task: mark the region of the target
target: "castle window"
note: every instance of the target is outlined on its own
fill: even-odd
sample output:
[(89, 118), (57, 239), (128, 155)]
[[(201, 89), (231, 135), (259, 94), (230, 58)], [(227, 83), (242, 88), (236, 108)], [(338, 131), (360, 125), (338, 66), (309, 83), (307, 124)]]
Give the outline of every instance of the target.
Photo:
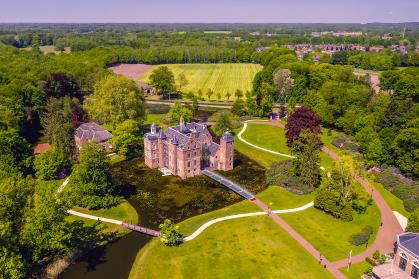
[(196, 160), (194, 160), (194, 166), (196, 166)]
[(187, 166), (190, 167), (190, 162), (188, 160)]

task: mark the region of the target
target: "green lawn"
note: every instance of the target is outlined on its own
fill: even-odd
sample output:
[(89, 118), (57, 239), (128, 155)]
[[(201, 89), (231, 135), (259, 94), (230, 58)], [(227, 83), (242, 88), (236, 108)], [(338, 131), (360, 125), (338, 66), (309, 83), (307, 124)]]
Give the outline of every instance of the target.
[(343, 268), (340, 269), (343, 274), (349, 279), (360, 279), (361, 277), (365, 272), (369, 266), (371, 266), (372, 265), (365, 261), (362, 261), (362, 262), (355, 264), (351, 265), (349, 271), (347, 271), (347, 267)]
[[(242, 134), (242, 138), (249, 142), (259, 146), (265, 148), (278, 152), (286, 154), (292, 154), (286, 144), (285, 129), (276, 126), (260, 124), (253, 124), (249, 123), (246, 131)], [(288, 160), (289, 158), (260, 150), (250, 146), (240, 141), (236, 135), (235, 147), (238, 151), (245, 154), (258, 162), (267, 169), (272, 163), (284, 160)], [(334, 160), (324, 153), (320, 152), (321, 165), (329, 169), (333, 164)], [(328, 145), (338, 133), (334, 132), (333, 136), (322, 135), (322, 140), (327, 140)], [(234, 131), (237, 135), (241, 129), (240, 127), (239, 129)]]
[[(176, 80), (180, 74), (183, 73), (188, 81), (188, 85), (181, 91), (188, 92), (193, 92), (195, 95), (200, 88), (203, 92), (203, 98), (208, 99), (206, 92), (210, 89), (215, 92), (211, 97), (212, 101), (217, 99), (217, 93), (221, 94), (223, 100), (228, 99), (224, 96), (227, 92), (231, 93), (230, 100), (234, 99), (234, 93), (238, 88), (244, 92), (252, 90), (252, 82), (254, 77), (262, 68), (262, 66), (257, 64), (237, 63), (225, 63), (221, 64), (166, 64), (174, 74)], [(147, 72), (145, 74), (140, 80), (144, 82), (149, 82), (149, 77), (153, 69), (162, 65), (155, 65)]]
[[(82, 213), (90, 214), (95, 216), (109, 218), (132, 223), (137, 225), (138, 221), (138, 215), (135, 209), (126, 201), (125, 201), (117, 206), (107, 209), (93, 210), (89, 210), (84, 208), (76, 207), (72, 209)], [(120, 233), (126, 233), (130, 231), (115, 224), (109, 223), (103, 223), (105, 226), (105, 231), (117, 231)], [(71, 215), (66, 218), (70, 221), (81, 220), (85, 222), (86, 224), (91, 225), (97, 221), (93, 220), (76, 216)]]
[(281, 217), (298, 232), (330, 261), (338, 260), (347, 256), (351, 249), (354, 255), (358, 254), (366, 249), (365, 245), (357, 246), (351, 245), (348, 240), (351, 235), (358, 232), (367, 225), (371, 225), (374, 229), (374, 234), (370, 239), (369, 244), (373, 244), (380, 222), (380, 212), (375, 204), (369, 207), (366, 214), (358, 214), (354, 213), (354, 220), (350, 222), (344, 222), (329, 215), (317, 209), (313, 208), (299, 212), (286, 214), (282, 214)]
[(147, 118), (144, 124), (151, 124), (153, 123), (157, 125), (162, 125), (162, 118), (167, 114), (147, 114)]
[[(40, 51), (44, 54), (54, 53), (57, 54), (61, 53), (61, 51), (59, 51), (55, 50), (55, 46), (53, 45), (47, 45), (45, 46), (41, 46), (39, 47)], [(67, 53), (70, 53), (71, 51), (70, 47), (65, 47), (64, 51), (62, 52)], [(23, 50), (30, 51), (32, 50), (32, 47), (28, 47), (24, 48), (20, 48)]]

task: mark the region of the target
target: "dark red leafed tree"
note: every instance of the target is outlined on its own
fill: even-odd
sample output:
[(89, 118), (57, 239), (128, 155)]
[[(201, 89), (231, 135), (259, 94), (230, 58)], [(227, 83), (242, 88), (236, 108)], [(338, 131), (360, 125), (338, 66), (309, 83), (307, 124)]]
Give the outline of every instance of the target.
[(299, 137), (301, 130), (308, 129), (315, 134), (319, 134), (321, 131), (321, 119), (319, 115), (318, 115), (309, 108), (303, 107), (298, 108), (289, 116), (288, 121), (285, 127), (286, 131), (287, 145), (290, 146), (292, 145), (293, 141)]
[(88, 116), (86, 111), (78, 105), (73, 105), (70, 119), (69, 121), (71, 125), (75, 128), (88, 121)]
[(55, 97), (57, 98), (67, 96), (71, 98), (78, 98), (80, 101), (82, 97), (82, 93), (76, 79), (72, 76), (66, 74), (62, 72), (55, 72), (50, 74), (46, 81), (44, 86), (44, 90), (47, 94), (48, 97)]

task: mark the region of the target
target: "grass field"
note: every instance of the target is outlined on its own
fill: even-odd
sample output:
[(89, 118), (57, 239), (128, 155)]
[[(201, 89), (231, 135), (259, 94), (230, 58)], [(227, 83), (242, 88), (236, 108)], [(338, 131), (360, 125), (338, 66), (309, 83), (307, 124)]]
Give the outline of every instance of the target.
[[(126, 201), (125, 201), (117, 206), (107, 209), (93, 210), (89, 210), (84, 208), (76, 207), (72, 209), (82, 213), (90, 214), (95, 216), (109, 218), (132, 223), (137, 225), (138, 221), (138, 215), (135, 209)], [(119, 233), (126, 233), (130, 231), (119, 226), (115, 224), (107, 223), (103, 223), (105, 226), (104, 231), (108, 232), (109, 231), (116, 231)], [(97, 221), (89, 219), (79, 217), (77, 216), (71, 215), (66, 218), (70, 221), (80, 220), (84, 221), (86, 224), (91, 225)]]
[[(332, 278), (328, 272), (317, 263), (316, 259), (309, 254), (292, 238), (276, 224), (266, 216), (260, 216), (231, 220), (218, 223), (210, 227), (192, 241), (184, 243), (178, 247), (166, 247), (155, 238), (139, 252), (130, 274), (130, 278), (166, 278), (170, 273), (170, 278), (296, 278), (297, 273), (299, 278)], [(231, 206), (188, 219), (180, 223), (180, 231), (186, 235), (190, 234), (206, 221), (222, 216), (260, 210), (252, 203), (246, 200)], [(270, 187), (257, 195), (259, 199), (273, 202), (272, 209), (281, 209), (300, 206), (311, 200), (312, 196), (308, 195), (298, 196), (277, 187)]]
[[(40, 51), (44, 54), (54, 53), (57, 54), (61, 53), (60, 51), (56, 51), (54, 45), (47, 45), (45, 46), (41, 46), (39, 47)], [(65, 47), (64, 53), (69, 53), (71, 52), (70, 47)], [(23, 50), (30, 51), (32, 50), (32, 47), (28, 47), (24, 48), (20, 48)]]
[[(291, 154), (291, 152), (286, 144), (285, 135), (285, 130), (277, 126), (258, 124), (248, 124), (246, 131), (242, 134), (242, 138), (261, 147), (285, 154)], [(236, 136), (235, 147), (239, 152), (243, 153), (252, 158), (265, 167), (268, 168), (272, 163), (284, 160), (288, 160), (289, 158), (263, 151), (263, 150), (256, 149), (240, 141)], [(320, 152), (321, 165), (327, 168), (331, 167), (334, 161), (324, 153)], [(234, 131), (237, 135), (241, 128), (240, 128)], [(327, 136), (322, 136), (322, 138)]]
[[(174, 74), (176, 80), (180, 74), (183, 73), (188, 81), (188, 85), (184, 88), (180, 88), (184, 92), (190, 92), (197, 94), (198, 90), (201, 89), (203, 93), (202, 97), (208, 100), (207, 92), (210, 88), (214, 93), (211, 97), (212, 100), (216, 100), (219, 92), (221, 95), (221, 99), (225, 100), (227, 91), (231, 94), (230, 100), (235, 100), (234, 93), (238, 88), (244, 92), (251, 90), (253, 79), (256, 73), (262, 69), (262, 66), (257, 64), (233, 63), (227, 64), (166, 64)], [(139, 79), (144, 82), (149, 82), (149, 77), (153, 69), (163, 65), (155, 65)]]
[(341, 268), (340, 271), (349, 279), (360, 279), (361, 277), (371, 265), (367, 262), (366, 261), (362, 261), (362, 262), (355, 264), (351, 265), (349, 271), (347, 271), (347, 267)]

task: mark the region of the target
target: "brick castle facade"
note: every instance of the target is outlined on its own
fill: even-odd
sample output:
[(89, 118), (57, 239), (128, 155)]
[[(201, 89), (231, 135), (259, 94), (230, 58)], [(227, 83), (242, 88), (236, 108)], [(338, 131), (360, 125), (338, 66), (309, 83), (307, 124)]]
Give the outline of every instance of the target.
[(173, 175), (177, 175), (184, 179), (185, 178), (199, 175), (201, 170), (207, 168), (214, 170), (221, 170), (225, 171), (233, 169), (234, 151), (234, 137), (228, 132), (224, 133), (220, 139), (220, 145), (214, 142), (210, 133), (205, 125), (193, 122), (185, 124), (184, 119), (180, 118), (180, 125), (170, 127), (164, 132), (160, 128), (157, 132), (157, 128), (153, 123), (151, 126), (151, 131), (144, 136), (144, 148), (145, 164), (151, 168), (167, 168)]

